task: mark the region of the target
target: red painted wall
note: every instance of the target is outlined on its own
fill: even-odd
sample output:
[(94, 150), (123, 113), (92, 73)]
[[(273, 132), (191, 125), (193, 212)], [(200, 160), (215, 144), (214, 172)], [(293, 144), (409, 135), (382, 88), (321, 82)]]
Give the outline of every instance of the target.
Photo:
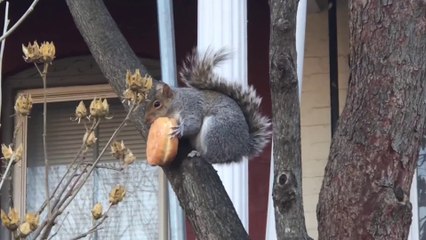
[[(42, 0), (37, 6), (33, 12), (19, 28), (7, 39), (3, 65), (4, 76), (10, 75), (20, 71), (30, 66), (22, 60), (21, 44), (36, 40), (41, 41), (54, 41), (57, 48), (57, 58), (63, 58), (73, 56), (90, 54), (87, 47), (74, 24), (66, 5), (64, 1), (52, 0)], [(135, 1), (131, 0), (112, 1), (114, 0), (104, 1), (131, 46), (140, 57), (153, 58), (159, 58), (156, 6), (156, 0)], [(255, 86), (260, 95), (263, 96), (262, 111), (266, 114), (271, 115), (271, 108), (268, 73), (269, 11), (267, 0), (248, 0), (248, 69), (249, 83)], [(264, 239), (265, 233), (267, 208), (269, 177), (270, 147), (268, 147), (262, 156), (250, 161), (249, 166), (249, 181), (250, 233), (251, 239)], [(197, 9), (196, 0), (175, 0), (174, 4), (177, 57), (179, 63), (192, 48), (196, 46), (196, 15)], [(23, 14), (32, 1), (10, 1), (10, 16), (12, 25)], [(188, 227), (188, 239), (196, 239), (189, 227)], [(0, 9), (2, 13), (5, 4), (2, 4)]]

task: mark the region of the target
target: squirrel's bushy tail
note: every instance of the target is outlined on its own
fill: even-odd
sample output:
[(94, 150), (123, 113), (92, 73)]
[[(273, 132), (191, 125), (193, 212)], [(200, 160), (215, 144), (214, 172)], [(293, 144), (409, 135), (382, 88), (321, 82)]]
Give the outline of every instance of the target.
[(269, 142), (270, 134), (269, 128), (271, 124), (269, 118), (261, 115), (259, 109), (261, 101), (261, 97), (259, 97), (253, 87), (245, 88), (241, 85), (237, 83), (228, 82), (213, 71), (213, 69), (216, 65), (229, 58), (229, 53), (222, 49), (216, 52), (208, 50), (202, 55), (197, 54), (196, 50), (188, 57), (181, 70), (180, 73), (181, 80), (189, 87), (193, 87), (202, 90), (210, 90), (222, 93), (230, 97), (235, 100), (242, 110), (249, 127), (250, 138), (249, 147), (249, 156), (253, 157), (261, 153), (266, 144)]

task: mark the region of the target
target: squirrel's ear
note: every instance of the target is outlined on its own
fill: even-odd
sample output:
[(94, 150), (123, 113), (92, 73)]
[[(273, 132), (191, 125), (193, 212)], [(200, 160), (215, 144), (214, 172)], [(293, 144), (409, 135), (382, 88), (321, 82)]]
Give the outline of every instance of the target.
[(165, 84), (163, 84), (162, 89), (162, 95), (168, 98), (174, 97), (173, 96), (173, 91), (170, 87), (169, 85)]

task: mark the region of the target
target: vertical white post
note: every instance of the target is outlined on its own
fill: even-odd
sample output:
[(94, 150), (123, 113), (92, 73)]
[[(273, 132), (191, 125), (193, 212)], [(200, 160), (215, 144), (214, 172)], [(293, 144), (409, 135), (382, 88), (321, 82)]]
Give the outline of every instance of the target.
[[(160, 188), (159, 195), (160, 211), (159, 215), (160, 219), (159, 230), (159, 239), (164, 240), (170, 239), (175, 240), (181, 240), (186, 239), (186, 234), (185, 221), (183, 211), (178, 203), (178, 199), (171, 188), (163, 171), (160, 171), (159, 178), (159, 184)], [(161, 63), (162, 80), (172, 86), (177, 86), (176, 62), (175, 49), (175, 42), (172, 0), (157, 0), (157, 5), (159, 28)]]
[[(209, 48), (214, 49), (225, 48), (231, 51), (231, 59), (217, 69), (218, 73), (230, 81), (236, 81), (247, 86), (247, 9), (246, 0), (198, 0), (198, 50), (202, 52)], [(226, 190), (231, 199), (238, 214), (247, 232), (248, 229), (248, 161), (245, 159), (239, 163), (235, 163), (223, 165), (215, 165), (216, 168)]]
[[(299, 102), (301, 103), (302, 84), (303, 76), (304, 47), (305, 43), (306, 13), (307, 15), (307, 0), (300, 0), (298, 6), (297, 12), (296, 27), (296, 41), (297, 63), (297, 70), (299, 93)], [(269, 240), (273, 240), (277, 239), (276, 233), (274, 212), (272, 196), (272, 188), (274, 176), (274, 170), (273, 172), (274, 165), (273, 156), (271, 156), (270, 174), (269, 189), (268, 210), (267, 214), (266, 233), (265, 239)], [(271, 151), (273, 154), (273, 146)]]

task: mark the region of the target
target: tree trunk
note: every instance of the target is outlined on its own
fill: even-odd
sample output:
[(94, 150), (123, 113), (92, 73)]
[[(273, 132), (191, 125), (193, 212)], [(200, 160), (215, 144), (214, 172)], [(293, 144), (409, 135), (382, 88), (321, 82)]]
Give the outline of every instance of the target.
[(319, 239), (407, 239), (411, 220), (411, 205), (408, 197), (419, 151), (419, 144), (422, 136), (426, 114), (426, 63), (426, 34), (425, 1), (359, 1), (349, 0), (350, 18), (350, 53), (351, 77), (349, 84), (347, 101), (334, 136), (321, 190), (319, 203), (317, 208)]
[(277, 235), (278, 239), (310, 239), (307, 234), (305, 224), (303, 207), (302, 190), (301, 154), (300, 135), (300, 113), (298, 83), (296, 68), (296, 55), (295, 40), (296, 18), (298, 0), (270, 0), (271, 19), (270, 40), (270, 83), (272, 104), (273, 142), (274, 172), (273, 195)]
[[(177, 195), (180, 202), (196, 233), (198, 239), (248, 239), (248, 236), (216, 172), (208, 162), (199, 158), (185, 159), (189, 150), (189, 144), (181, 140), (178, 157), (173, 165), (163, 169)], [(114, 21), (111, 17), (102, 0), (66, 0), (71, 13), (78, 28), (101, 70), (117, 94), (121, 97), (125, 87), (125, 74), (127, 69), (133, 70), (139, 68), (144, 75), (146, 71), (122, 35)], [(131, 117), (136, 127), (146, 139), (147, 132), (142, 117), (144, 113), (140, 112)]]

